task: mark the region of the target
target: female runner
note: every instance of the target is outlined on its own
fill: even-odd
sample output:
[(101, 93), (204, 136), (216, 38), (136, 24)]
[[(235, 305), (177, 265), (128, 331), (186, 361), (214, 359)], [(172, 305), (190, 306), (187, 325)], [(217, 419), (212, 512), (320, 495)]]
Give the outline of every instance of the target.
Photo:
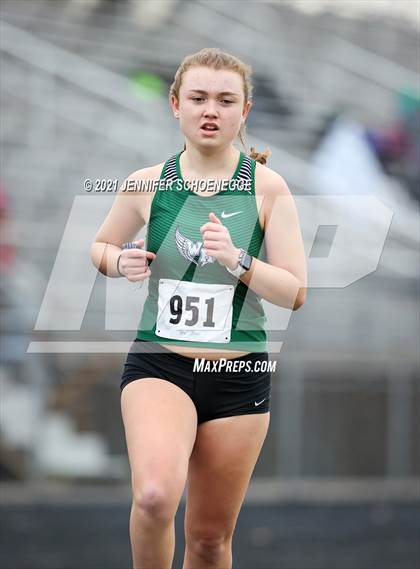
[[(243, 142), (244, 124), (252, 104), (251, 69), (240, 60), (213, 47), (186, 57), (177, 71), (170, 92), (170, 105), (185, 138), (184, 150), (157, 165), (136, 171), (122, 183), (110, 212), (98, 232), (91, 250), (92, 263), (105, 275), (140, 282), (148, 278), (148, 292), (137, 335), (128, 354), (121, 382), (121, 407), (131, 471), (132, 499), (130, 534), (134, 569), (168, 569), (172, 566), (175, 544), (174, 517), (186, 485), (185, 550), (183, 569), (228, 569), (232, 567), (232, 540), (236, 521), (269, 426), (271, 377), (267, 368), (268, 356), (264, 326), (266, 319), (260, 299), (295, 310), (304, 303), (306, 291), (306, 267), (304, 249), (294, 200), (283, 178), (264, 165), (269, 152), (248, 156), (233, 147), (238, 134)], [(146, 250), (143, 238), (133, 243), (139, 248), (124, 248), (124, 243), (132, 240), (146, 223), (148, 227)], [(193, 367), (200, 362), (207, 367)], [(128, 192), (134, 186), (140, 191)]]

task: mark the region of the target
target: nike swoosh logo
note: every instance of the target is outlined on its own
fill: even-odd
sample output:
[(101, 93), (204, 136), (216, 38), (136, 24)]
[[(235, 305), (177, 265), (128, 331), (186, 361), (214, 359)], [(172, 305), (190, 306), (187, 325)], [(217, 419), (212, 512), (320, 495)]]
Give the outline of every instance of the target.
[(258, 406), (265, 401), (266, 398), (265, 397), (262, 401), (258, 402), (254, 402), (255, 406)]
[(230, 213), (225, 213), (224, 211), (221, 213), (221, 217), (224, 219), (231, 217), (240, 213), (242, 213), (241, 211)]

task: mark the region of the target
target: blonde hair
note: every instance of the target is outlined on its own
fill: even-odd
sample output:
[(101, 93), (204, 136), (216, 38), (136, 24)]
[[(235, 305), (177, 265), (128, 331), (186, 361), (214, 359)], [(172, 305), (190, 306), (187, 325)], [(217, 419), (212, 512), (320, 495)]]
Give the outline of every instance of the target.
[[(243, 62), (238, 58), (225, 52), (218, 48), (204, 48), (198, 52), (185, 57), (176, 71), (174, 79), (169, 91), (169, 97), (175, 96), (179, 101), (179, 93), (182, 80), (182, 75), (188, 70), (194, 67), (209, 67), (216, 70), (223, 69), (230, 70), (238, 73), (242, 78), (245, 102), (252, 101), (252, 90), (253, 90), (251, 78), (252, 72), (252, 68)], [(247, 154), (253, 159), (265, 165), (271, 153), (270, 149), (266, 149), (263, 153), (259, 153), (252, 147), (248, 153), (245, 143), (246, 126), (242, 124), (239, 131), (238, 136)]]

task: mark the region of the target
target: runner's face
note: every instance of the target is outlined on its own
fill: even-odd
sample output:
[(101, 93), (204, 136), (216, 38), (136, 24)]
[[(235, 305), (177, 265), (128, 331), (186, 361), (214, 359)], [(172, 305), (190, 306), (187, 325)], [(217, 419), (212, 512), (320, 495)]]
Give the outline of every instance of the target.
[(242, 79), (239, 73), (229, 70), (216, 70), (205, 67), (196, 67), (190, 69), (183, 74), (178, 101), (172, 97), (172, 106), (174, 113), (180, 119), (180, 126), (186, 138), (193, 144), (200, 147), (223, 147), (232, 143), (237, 136), (242, 122), (249, 112), (250, 103), (244, 104), (244, 95)]

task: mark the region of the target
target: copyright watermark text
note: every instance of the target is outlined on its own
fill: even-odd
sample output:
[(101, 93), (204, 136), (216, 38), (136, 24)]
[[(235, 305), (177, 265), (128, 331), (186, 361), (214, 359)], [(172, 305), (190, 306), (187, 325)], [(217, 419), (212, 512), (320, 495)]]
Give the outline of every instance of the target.
[[(251, 179), (212, 180), (196, 179), (188, 182), (180, 179), (173, 180), (157, 179), (146, 180), (128, 179), (121, 186), (121, 192), (126, 193), (148, 193), (156, 191), (167, 191), (171, 190), (175, 191), (208, 192), (218, 192), (222, 190), (226, 190), (233, 191), (237, 190), (242, 191), (251, 191)], [(86, 178), (83, 185), (86, 192), (105, 193), (116, 193), (120, 187), (119, 179), (94, 179)]]

